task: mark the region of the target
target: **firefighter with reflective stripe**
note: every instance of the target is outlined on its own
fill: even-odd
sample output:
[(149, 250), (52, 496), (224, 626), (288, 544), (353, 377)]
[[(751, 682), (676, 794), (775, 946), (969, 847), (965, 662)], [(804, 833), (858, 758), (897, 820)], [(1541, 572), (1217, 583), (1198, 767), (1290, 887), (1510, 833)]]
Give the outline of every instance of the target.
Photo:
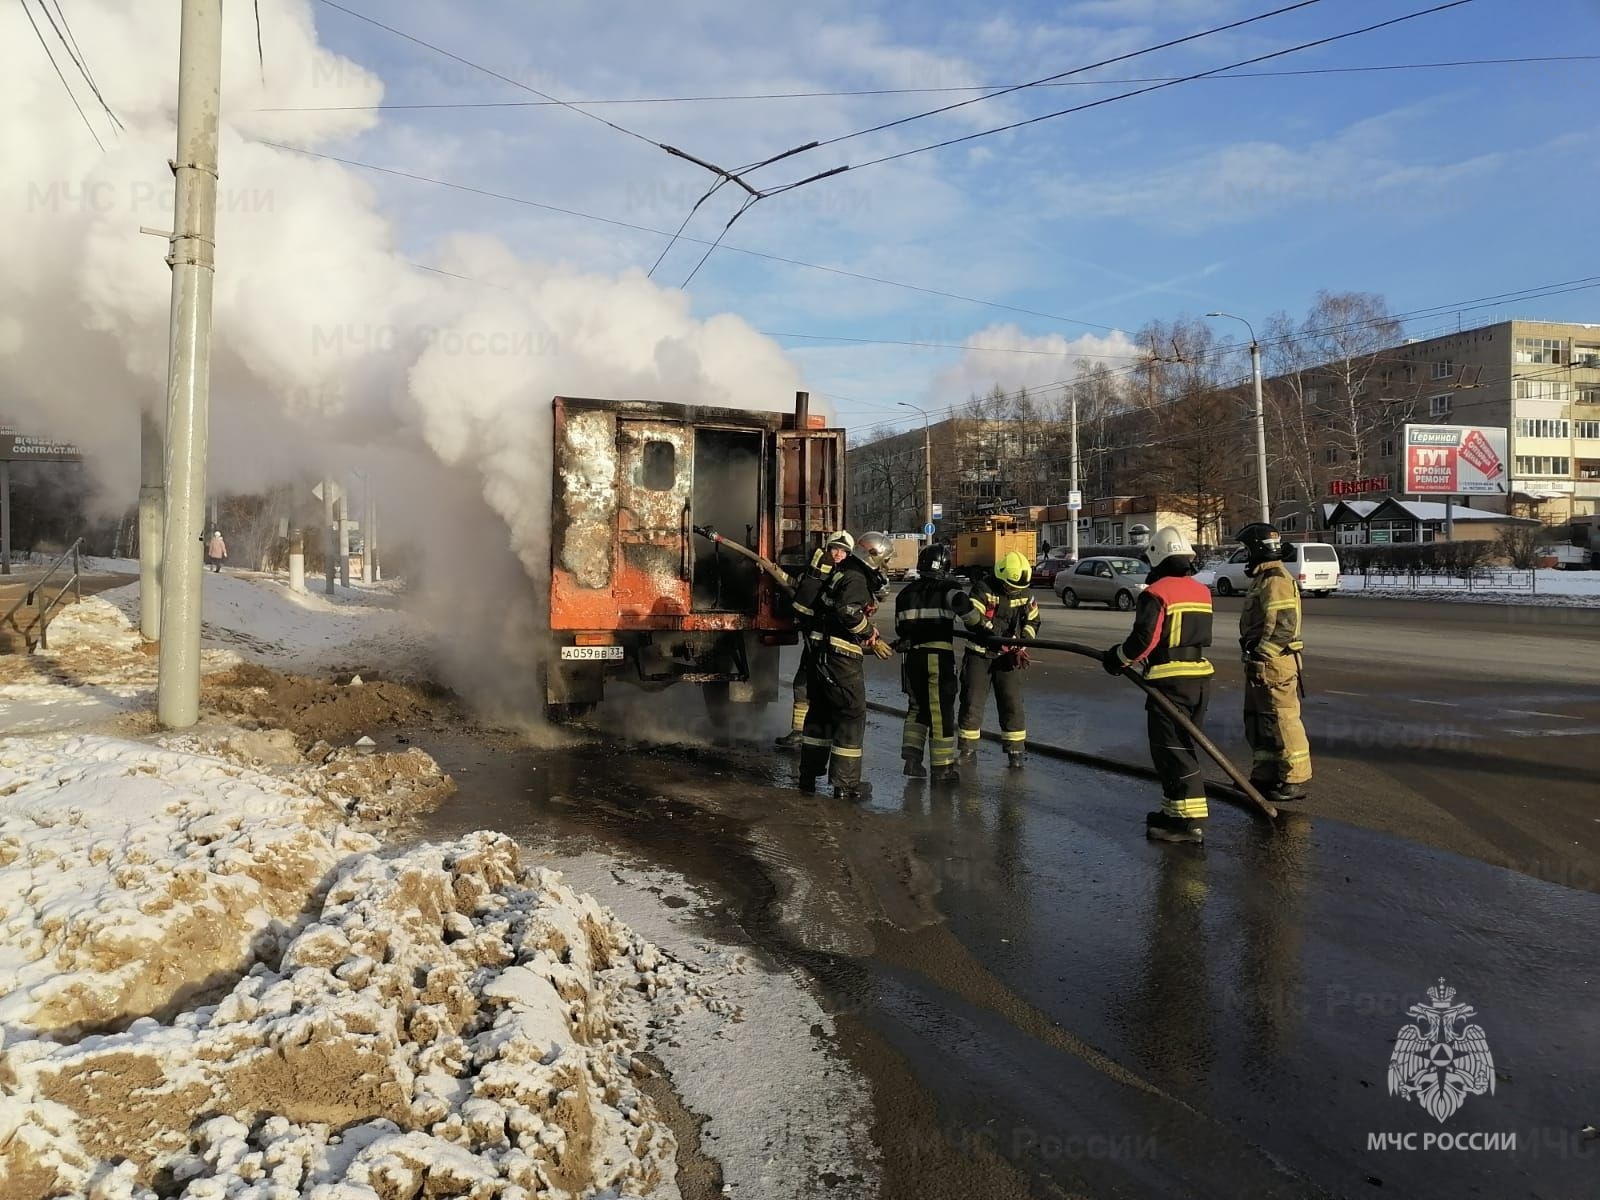
[(1299, 589), (1282, 564), (1281, 533), (1268, 522), (1256, 522), (1239, 531), (1237, 537), (1247, 550), (1251, 580), (1240, 619), (1240, 643), (1245, 666), (1244, 726), (1252, 752), (1251, 782), (1271, 801), (1278, 803), (1305, 799), (1312, 774), (1310, 748), (1301, 717), (1302, 678), (1301, 601)]
[(969, 632), (988, 633), (991, 625), (978, 605), (950, 573), (949, 548), (935, 543), (921, 550), (917, 564), (918, 578), (903, 588), (896, 600), (896, 647), (904, 656), (901, 681), (909, 702), (901, 746), (906, 776), (924, 776), (923, 756), (931, 738), (930, 761), (935, 782), (958, 781), (956, 729), (957, 684), (952, 623), (959, 620)]
[[(1151, 567), (1145, 590), (1138, 597), (1132, 631), (1124, 642), (1107, 650), (1101, 660), (1106, 671), (1114, 676), (1141, 667), (1146, 680), (1198, 726), (1203, 722), (1214, 668), (1205, 656), (1213, 634), (1213, 610), (1210, 590), (1192, 577), (1196, 569), (1194, 549), (1180, 531), (1169, 526), (1160, 528), (1144, 552)], [(1153, 764), (1161, 781), (1163, 800), (1160, 811), (1147, 814), (1146, 836), (1163, 841), (1201, 843), (1208, 810), (1204, 780), (1193, 739), (1151, 699), (1146, 699), (1147, 732)]]
[[(1031, 665), (1027, 649), (1019, 646), (1000, 647), (987, 642), (970, 642), (966, 648), (961, 675), (960, 758), (975, 758), (989, 692), (994, 692), (1001, 729), (1001, 738), (1011, 768), (1023, 766), (1026, 729), (1021, 671)], [(1028, 591), (1033, 570), (1026, 556), (1012, 550), (972, 590), (972, 598), (982, 609), (993, 639), (1034, 640), (1037, 636), (1040, 617), (1038, 606)]]
[[(791, 598), (791, 607), (800, 636), (800, 655), (793, 682), (792, 725), (790, 733), (776, 739), (776, 745), (788, 749), (797, 749), (802, 745), (804, 723), (808, 711), (809, 665), (810, 640), (808, 634), (816, 618), (816, 605), (834, 568), (834, 564), (826, 546), (820, 546), (813, 554), (806, 568), (800, 573)], [(846, 541), (848, 550), (854, 550), (854, 541), (846, 531), (839, 534)]]
[(878, 574), (887, 562), (890, 550), (888, 539), (882, 534), (864, 534), (857, 545), (843, 530), (830, 535), (825, 547), (833, 568), (816, 602), (816, 620), (809, 632), (808, 710), (802, 732), (799, 784), (802, 791), (814, 791), (817, 777), (826, 771), (839, 799), (864, 799), (871, 789), (861, 779), (863, 746), (867, 712), (863, 656), (870, 652), (883, 659), (893, 654), (870, 620)]

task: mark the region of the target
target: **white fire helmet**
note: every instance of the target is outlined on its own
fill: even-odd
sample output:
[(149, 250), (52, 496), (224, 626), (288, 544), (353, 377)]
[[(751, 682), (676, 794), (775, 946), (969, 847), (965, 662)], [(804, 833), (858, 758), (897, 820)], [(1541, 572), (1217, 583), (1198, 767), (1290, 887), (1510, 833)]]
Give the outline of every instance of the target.
[(1195, 551), (1188, 539), (1174, 526), (1164, 526), (1158, 530), (1146, 548), (1144, 556), (1152, 567), (1157, 566), (1169, 558), (1180, 557), (1194, 558)]

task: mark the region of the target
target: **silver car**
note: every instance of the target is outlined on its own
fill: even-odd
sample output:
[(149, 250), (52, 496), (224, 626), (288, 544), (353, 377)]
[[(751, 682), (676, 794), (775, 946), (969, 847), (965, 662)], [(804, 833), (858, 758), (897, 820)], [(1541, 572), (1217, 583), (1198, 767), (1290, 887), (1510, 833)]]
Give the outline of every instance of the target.
[(1150, 566), (1142, 560), (1118, 556), (1084, 558), (1069, 570), (1064, 570), (1056, 576), (1053, 589), (1067, 607), (1076, 608), (1083, 602), (1099, 602), (1122, 611), (1129, 611), (1134, 607), (1139, 593), (1145, 589)]

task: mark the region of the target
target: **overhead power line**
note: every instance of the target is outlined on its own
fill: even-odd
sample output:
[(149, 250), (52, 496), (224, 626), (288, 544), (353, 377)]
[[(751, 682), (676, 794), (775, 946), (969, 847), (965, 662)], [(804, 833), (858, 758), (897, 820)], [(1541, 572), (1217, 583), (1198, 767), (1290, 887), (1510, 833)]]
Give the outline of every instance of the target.
[[(453, 181), (436, 178), (268, 140), (261, 140), (259, 144), (311, 158), (511, 203), (614, 227), (669, 238), (674, 235), (667, 230), (563, 207)], [(801, 268), (932, 296), (1106, 332), (1119, 332), (1115, 327), (1082, 320), (1040, 310), (961, 294), (839, 267), (820, 264), (731, 244), (721, 244), (721, 250), (775, 263)], [(687, 236), (682, 239), (703, 246), (717, 246), (714, 241)]]
[(1234, 69), (1280, 58), (1463, 6), (1475, 0), (1447, 0), (1447, 2), (1345, 32), (1316, 39), (1222, 66), (1182, 76), (1166, 81), (988, 129), (885, 155), (856, 164), (845, 164), (790, 183), (762, 190), (764, 196), (778, 195), (847, 171), (856, 170), (970, 142), (1057, 118), (1104, 106), (1209, 77)]
[[(1019, 86), (1008, 82), (970, 85), (911, 88), (884, 88), (612, 98), (580, 98), (568, 102), (545, 100), (434, 102), (399, 102), (362, 105), (284, 106), (258, 108), (254, 111), (278, 113), (307, 112), (457, 110), (541, 108), (570, 103), (592, 107), (761, 102), (794, 100), (991, 92)], [(1257, 71), (1222, 72), (1198, 82), (1471, 68), (1475, 67), (1600, 62), (1600, 55), (1562, 55), (1457, 60)], [(1157, 75), (1153, 76), (1055, 80), (1034, 85), (1040, 88), (1082, 88), (1179, 81), (1183, 76)]]
[(70, 98), (82, 121), (98, 148), (103, 152), (104, 147), (94, 129), (49, 47), (25, 0), (19, 0), (30, 25), (35, 33), (36, 38), (47, 56), (57, 76)]

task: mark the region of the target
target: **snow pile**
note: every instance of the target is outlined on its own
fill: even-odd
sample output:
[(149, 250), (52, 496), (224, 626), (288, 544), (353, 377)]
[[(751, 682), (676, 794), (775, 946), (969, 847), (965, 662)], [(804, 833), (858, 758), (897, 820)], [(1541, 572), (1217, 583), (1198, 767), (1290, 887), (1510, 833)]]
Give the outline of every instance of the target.
[(339, 810), (303, 790), (229, 764), (111, 738), (75, 736), (0, 742), (0, 1032), (8, 1040), (19, 1027), (48, 1032), (96, 1028), (167, 1008), (272, 948), (273, 939), (290, 930), (315, 886), (344, 856), (376, 847), (374, 839), (339, 826)]
[(0, 966), (0, 1193), (13, 1200), (70, 1193), (101, 1198), (208, 1197), (521, 1197), (638, 1196), (673, 1190), (675, 1141), (635, 1082), (647, 1070), (631, 1054), (647, 1004), (704, 1004), (678, 967), (550, 871), (524, 867), (510, 838), (484, 833), (384, 860), (370, 837), (341, 828), (338, 811), (300, 787), (232, 764), (110, 738), (11, 740), (0, 751), (0, 919), (6, 942)]
[[(1538, 569), (1531, 592), (1525, 586), (1517, 590), (1497, 590), (1492, 583), (1480, 583), (1469, 590), (1461, 580), (1430, 580), (1418, 587), (1406, 586), (1403, 575), (1377, 574), (1369, 577), (1347, 572), (1341, 578), (1339, 593), (1385, 599), (1428, 599), (1454, 603), (1479, 603), (1547, 607), (1600, 607), (1600, 572)], [(1512, 572), (1521, 582), (1526, 583), (1527, 572)]]

